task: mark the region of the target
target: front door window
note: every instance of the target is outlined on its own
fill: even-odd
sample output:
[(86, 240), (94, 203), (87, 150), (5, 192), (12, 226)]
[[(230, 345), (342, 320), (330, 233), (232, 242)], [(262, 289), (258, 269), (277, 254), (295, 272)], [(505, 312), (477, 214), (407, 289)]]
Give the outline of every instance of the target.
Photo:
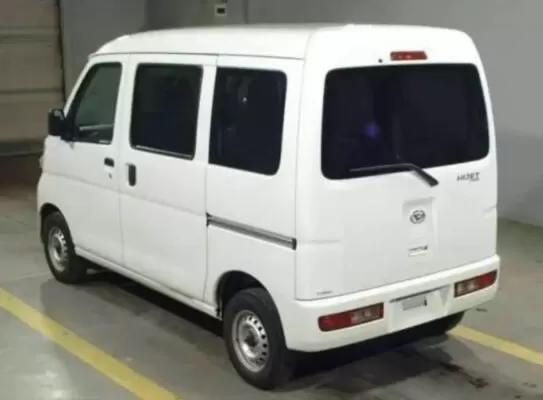
[(72, 129), (75, 141), (89, 142), (100, 144), (108, 144), (112, 141), (117, 100), (121, 75), (121, 65), (113, 63), (95, 65), (88, 73), (83, 82), (75, 99), (71, 110), (68, 119)]

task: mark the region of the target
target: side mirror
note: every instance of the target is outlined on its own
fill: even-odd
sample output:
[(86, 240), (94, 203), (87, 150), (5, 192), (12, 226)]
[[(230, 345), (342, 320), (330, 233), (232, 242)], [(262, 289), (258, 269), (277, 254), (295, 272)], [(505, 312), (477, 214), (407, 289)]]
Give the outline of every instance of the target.
[(49, 111), (48, 118), (48, 131), (49, 135), (59, 137), (64, 140), (69, 140), (71, 139), (68, 131), (65, 117), (64, 113), (62, 109), (53, 109)]

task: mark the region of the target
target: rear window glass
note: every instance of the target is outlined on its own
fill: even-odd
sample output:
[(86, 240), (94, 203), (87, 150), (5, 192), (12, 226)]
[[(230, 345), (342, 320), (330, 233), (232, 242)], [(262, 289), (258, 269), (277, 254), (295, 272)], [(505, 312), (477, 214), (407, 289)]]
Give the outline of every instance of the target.
[(481, 83), (476, 67), (472, 65), (457, 64), (451, 65), (427, 65), (359, 68), (335, 70), (328, 74), (325, 85), (322, 142), (322, 171), (328, 179), (342, 179), (387, 173), (391, 170), (378, 168), (402, 163), (411, 163), (423, 168), (436, 167), (473, 161), (486, 157), (489, 148), (488, 123)]

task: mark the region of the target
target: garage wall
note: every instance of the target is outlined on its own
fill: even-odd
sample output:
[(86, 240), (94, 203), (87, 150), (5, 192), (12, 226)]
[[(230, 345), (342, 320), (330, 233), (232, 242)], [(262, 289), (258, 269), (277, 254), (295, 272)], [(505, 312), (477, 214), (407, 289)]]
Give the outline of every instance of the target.
[(55, 0), (0, 0), (0, 156), (32, 151), (32, 147), (36, 147), (46, 134), (46, 112), (50, 108), (62, 103), (62, 78), (60, 56), (58, 21), (58, 10)]
[(200, 13), (200, 1), (180, 0), (148, 0), (147, 6), (149, 26), (154, 29), (173, 28), (171, 27), (184, 26), (199, 25), (201, 16)]
[(543, 57), (541, 50), (543, 4), (542, 0), (524, 0), (520, 1), (502, 0), (348, 0), (251, 0), (249, 19), (253, 22), (311, 22), (330, 21), (335, 22), (400, 23), (442, 26), (462, 29), (470, 34), (478, 45), (489, 76), (497, 126), (499, 161), (499, 206), (500, 214), (514, 219), (543, 226), (543, 149), (542, 106), (543, 80), (541, 76)]
[(148, 0), (148, 21), (151, 28), (156, 29), (202, 25), (213, 25), (240, 24), (246, 22), (248, 17), (249, 3), (254, 0), (228, 0), (227, 5), (227, 15), (224, 17), (217, 17), (214, 15), (215, 5), (220, 2), (216, 0)]
[(87, 60), (88, 55), (94, 52), (104, 43), (125, 34), (147, 29), (146, 16), (147, 0), (61, 0), (65, 80), (67, 92), (71, 89)]

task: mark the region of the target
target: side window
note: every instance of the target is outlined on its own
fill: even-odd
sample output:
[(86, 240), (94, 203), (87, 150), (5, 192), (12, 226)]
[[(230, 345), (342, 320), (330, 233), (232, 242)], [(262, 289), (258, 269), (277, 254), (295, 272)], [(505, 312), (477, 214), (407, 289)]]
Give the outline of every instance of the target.
[(145, 151), (158, 152), (162, 154), (192, 158), (195, 151), (198, 113), (202, 72), (202, 68), (195, 66), (147, 64), (139, 66), (136, 74), (133, 103), (130, 136), (131, 144), (134, 148)]
[(242, 170), (268, 175), (273, 175), (278, 171), (281, 157), (282, 134), (287, 81), (285, 73), (272, 71), (225, 68), (220, 68), (217, 73), (213, 110), (210, 144), (210, 163)]
[(74, 102), (69, 112), (69, 118), (72, 127), (75, 140), (103, 144), (108, 144), (112, 142), (113, 135), (117, 100), (122, 69), (121, 65), (116, 63), (109, 64), (99, 64), (90, 69), (81, 86), (74, 100)]

